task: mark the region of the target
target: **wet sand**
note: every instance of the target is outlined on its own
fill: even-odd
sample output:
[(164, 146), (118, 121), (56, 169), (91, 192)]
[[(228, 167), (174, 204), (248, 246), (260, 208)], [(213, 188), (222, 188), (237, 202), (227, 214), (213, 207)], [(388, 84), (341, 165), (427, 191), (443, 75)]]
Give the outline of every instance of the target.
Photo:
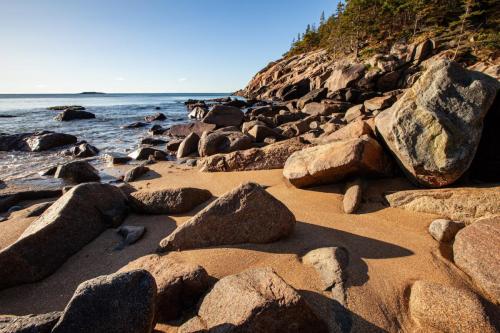
[[(415, 326), (407, 315), (407, 300), (411, 283), (420, 279), (470, 288), (467, 278), (444, 258), (438, 244), (427, 232), (428, 224), (438, 216), (411, 212), (387, 207), (383, 204), (382, 193), (413, 188), (404, 179), (370, 181), (364, 197), (365, 201), (357, 215), (346, 215), (341, 211), (343, 184), (325, 186), (304, 190), (294, 188), (285, 182), (279, 170), (227, 173), (203, 173), (168, 162), (151, 165), (152, 172), (140, 181), (132, 184), (138, 189), (158, 189), (188, 186), (208, 189), (216, 197), (249, 180), (268, 186), (267, 190), (290, 208), (298, 220), (295, 231), (289, 238), (271, 244), (226, 246), (170, 253), (166, 255), (201, 265), (216, 279), (251, 268), (269, 266), (302, 294), (323, 319), (332, 323), (334, 304), (321, 289), (320, 279), (313, 269), (301, 263), (300, 257), (314, 248), (330, 246), (345, 246), (351, 255), (348, 270), (347, 324), (354, 332), (413, 331)], [(199, 207), (187, 215), (177, 216), (151, 216), (129, 215), (124, 224), (145, 226), (147, 230), (143, 239), (121, 251), (112, 251), (120, 239), (113, 230), (107, 230), (70, 259), (55, 273), (41, 282), (0, 291), (0, 314), (16, 314), (42, 313), (63, 309), (79, 283), (99, 275), (113, 273), (131, 261), (154, 251), (159, 241), (203, 207)], [(0, 248), (5, 247), (21, 234), (33, 219), (29, 220), (19, 217), (0, 224)], [(176, 332), (175, 325), (157, 325), (159, 331)]]

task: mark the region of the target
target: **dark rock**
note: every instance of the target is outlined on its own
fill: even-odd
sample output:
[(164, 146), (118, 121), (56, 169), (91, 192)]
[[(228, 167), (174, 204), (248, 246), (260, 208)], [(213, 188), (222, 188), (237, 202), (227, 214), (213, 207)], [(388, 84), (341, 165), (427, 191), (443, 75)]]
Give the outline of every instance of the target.
[(163, 121), (167, 119), (167, 117), (162, 113), (156, 113), (153, 115), (147, 116), (143, 119), (148, 122), (159, 121)]
[(247, 105), (247, 103), (245, 101), (237, 99), (234, 99), (232, 100), (223, 104), (226, 106), (230, 106), (240, 108), (240, 109), (246, 107)]
[(121, 236), (123, 237), (123, 239), (121, 243), (114, 249), (117, 250), (121, 250), (128, 246), (133, 244), (140, 240), (144, 234), (146, 230), (147, 229), (143, 226), (132, 226), (126, 225), (128, 226), (121, 226), (117, 229), (117, 233)]
[(218, 127), (235, 126), (239, 127), (243, 123), (244, 119), (244, 115), (242, 111), (238, 108), (229, 106), (219, 105), (215, 105), (202, 120), (203, 123), (216, 125)]
[(109, 164), (114, 165), (118, 165), (127, 164), (132, 158), (124, 154), (118, 153), (108, 153), (103, 156), (103, 157)]
[(0, 331), (3, 333), (51, 333), (52, 329), (59, 319), (62, 313), (60, 312), (52, 312), (46, 314), (36, 315), (0, 317)]
[(55, 271), (71, 256), (108, 228), (119, 226), (128, 212), (127, 199), (119, 189), (111, 185), (95, 183), (87, 183), (75, 187), (65, 194), (58, 200), (27, 228), (17, 241), (0, 251), (0, 289), (37, 281), (46, 277)]
[(131, 194), (131, 201), (135, 210), (141, 213), (152, 214), (175, 214), (186, 213), (210, 199), (212, 195), (208, 190), (193, 188), (179, 188), (177, 189), (169, 189), (157, 191), (138, 191)]
[(72, 105), (70, 106), (58, 106), (48, 107), (47, 110), (60, 111), (69, 110), (80, 111), (84, 111), (85, 109), (85, 107), (77, 105)]
[(96, 156), (99, 154), (99, 149), (87, 143), (83, 143), (79, 145), (72, 148), (65, 152), (65, 155), (70, 155), (77, 158), (84, 158)]
[(150, 273), (144, 270), (136, 270), (131, 272), (119, 273), (98, 277), (80, 284), (66, 307), (62, 316), (52, 331), (54, 333), (151, 333), (155, 325), (155, 309), (157, 289), (155, 280)]
[(68, 180), (77, 183), (100, 181), (100, 177), (98, 172), (92, 165), (85, 161), (74, 161), (58, 166), (58, 167), (54, 176), (56, 178), (60, 178)]
[(33, 200), (37, 200), (57, 197), (62, 195), (61, 189), (50, 189), (46, 190), (32, 190), (20, 191), (13, 193), (9, 193), (0, 195), (0, 212), (5, 212), (11, 207), (16, 205), (22, 201)]
[(180, 145), (183, 141), (183, 139), (179, 139), (175, 140), (172, 140), (167, 143), (166, 148), (168, 151), (173, 152), (177, 151)]
[(144, 137), (141, 141), (141, 144), (148, 145), (153, 145), (153, 146), (165, 144), (168, 142), (166, 141), (161, 139), (157, 139), (149, 137), (145, 138)]
[(255, 125), (257, 126), (254, 126), (249, 130), (247, 134), (253, 138), (255, 142), (263, 142), (266, 138), (270, 137), (275, 138), (282, 138), (282, 136), (268, 127), (260, 125)]
[(122, 129), (132, 129), (146, 127), (147, 125), (146, 123), (140, 122), (135, 122), (130, 124), (121, 126)]
[(276, 94), (275, 96), (284, 101), (289, 101), (294, 99), (298, 99), (309, 93), (310, 89), (310, 79), (306, 78), (296, 83), (282, 87)]
[(0, 151), (30, 151), (37, 152), (77, 143), (77, 138), (71, 135), (46, 131), (41, 131), (43, 132), (27, 133), (8, 135), (0, 135)]
[(299, 109), (303, 109), (306, 104), (314, 102), (319, 102), (324, 99), (326, 98), (328, 92), (328, 88), (322, 88), (311, 91), (307, 94), (301, 98), (297, 101), (297, 106)]
[(380, 77), (377, 81), (377, 87), (379, 91), (388, 91), (396, 89), (401, 75), (400, 71), (394, 71), (385, 74)]
[(198, 147), (198, 152), (200, 156), (204, 157), (213, 155), (219, 153), (227, 153), (235, 151), (240, 150), (248, 149), (252, 147), (253, 142), (252, 138), (238, 131), (217, 131), (212, 133), (204, 132), (200, 139)]
[(85, 111), (80, 111), (72, 109), (67, 109), (57, 115), (54, 119), (58, 121), (68, 121), (75, 120), (92, 119), (96, 118), (95, 114)]
[(152, 126), (151, 127), (148, 131), (149, 134), (152, 135), (161, 135), (165, 133), (166, 131), (167, 130), (160, 125), (156, 124)]
[(174, 137), (178, 137), (183, 138), (187, 136), (192, 133), (195, 133), (200, 136), (206, 131), (214, 131), (217, 126), (213, 124), (209, 124), (201, 122), (194, 122), (192, 123), (175, 125), (171, 127), (167, 130), (165, 134)]
[(282, 203), (268, 193), (260, 185), (253, 183), (247, 183), (231, 191), (220, 197), (178, 228), (171, 234), (160, 242), (159, 251), (183, 250), (203, 247), (249, 243), (269, 243), (287, 236), (292, 233), (295, 225), (295, 218), (292, 212)]

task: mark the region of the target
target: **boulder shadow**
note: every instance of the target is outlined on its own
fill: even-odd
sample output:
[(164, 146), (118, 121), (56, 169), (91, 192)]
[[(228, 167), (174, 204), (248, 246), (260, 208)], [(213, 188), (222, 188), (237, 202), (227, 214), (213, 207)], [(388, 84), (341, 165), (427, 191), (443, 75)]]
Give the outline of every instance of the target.
[(142, 238), (136, 243), (128, 246), (118, 252), (114, 249), (123, 239), (117, 234), (116, 229), (108, 229), (67, 260), (55, 273), (36, 283), (22, 285), (0, 291), (0, 305), (1, 313), (5, 313), (17, 315), (38, 314), (63, 310), (79, 284), (87, 280), (103, 275), (112, 274), (135, 259), (155, 252), (158, 243), (176, 228), (176, 224), (174, 220), (164, 215), (140, 215), (130, 214), (122, 225), (144, 226), (146, 231)]

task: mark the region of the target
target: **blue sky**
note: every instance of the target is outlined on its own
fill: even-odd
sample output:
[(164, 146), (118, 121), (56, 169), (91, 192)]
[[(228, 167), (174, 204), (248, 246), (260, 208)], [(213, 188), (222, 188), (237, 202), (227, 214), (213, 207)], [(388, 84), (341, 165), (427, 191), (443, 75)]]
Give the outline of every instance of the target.
[(254, 73), (287, 51), (293, 38), (309, 23), (317, 22), (322, 11), (329, 15), (335, 10), (336, 0), (90, 0), (0, 0), (0, 93), (66, 93), (86, 91), (125, 92), (229, 92), (244, 87)]

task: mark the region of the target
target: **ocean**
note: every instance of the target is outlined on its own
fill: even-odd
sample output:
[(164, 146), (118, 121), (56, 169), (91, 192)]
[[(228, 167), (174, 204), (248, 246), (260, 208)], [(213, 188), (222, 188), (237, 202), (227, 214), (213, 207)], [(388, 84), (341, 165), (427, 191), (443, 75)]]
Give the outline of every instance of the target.
[[(226, 93), (212, 94), (169, 93), (169, 94), (41, 94), (18, 94), (14, 95), (0, 94), (0, 133), (11, 134), (46, 130), (71, 134), (77, 136), (79, 141), (84, 140), (100, 149), (101, 153), (112, 152), (126, 153), (138, 147), (141, 138), (148, 136), (147, 131), (151, 126), (135, 129), (120, 129), (121, 126), (139, 121), (144, 121), (144, 117), (160, 111), (167, 116), (167, 121), (155, 122), (165, 127), (188, 121), (188, 113), (183, 101), (190, 99), (209, 99), (230, 96)], [(0, 152), (0, 180), (10, 180), (26, 178), (38, 178), (38, 172), (71, 159), (55, 152), (51, 151), (40, 153), (18, 152)], [(46, 108), (59, 105), (80, 105), (96, 115), (96, 119), (61, 122), (52, 119), (59, 113)], [(14, 116), (6, 119), (5, 115)]]

